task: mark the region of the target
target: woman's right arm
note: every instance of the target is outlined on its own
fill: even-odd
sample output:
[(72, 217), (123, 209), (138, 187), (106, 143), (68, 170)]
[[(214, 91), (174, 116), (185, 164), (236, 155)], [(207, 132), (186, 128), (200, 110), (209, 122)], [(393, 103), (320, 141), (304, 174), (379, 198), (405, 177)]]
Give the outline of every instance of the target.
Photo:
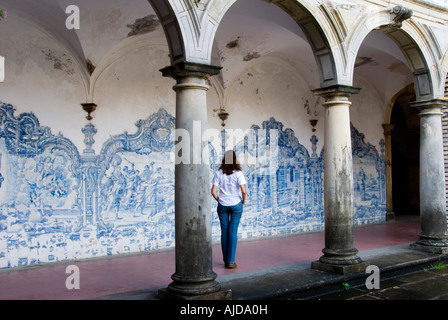
[(242, 202), (243, 206), (244, 206), (247, 194), (246, 190), (245, 185), (240, 185), (241, 190), (242, 194)]

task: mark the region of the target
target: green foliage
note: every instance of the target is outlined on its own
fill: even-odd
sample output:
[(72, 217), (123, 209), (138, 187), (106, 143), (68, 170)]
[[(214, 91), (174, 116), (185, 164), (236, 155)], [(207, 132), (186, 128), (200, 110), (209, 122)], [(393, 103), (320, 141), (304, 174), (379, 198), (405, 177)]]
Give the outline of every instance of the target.
[(442, 262), (438, 262), (437, 264), (432, 266), (433, 268), (433, 269), (437, 270), (441, 270), (446, 268), (446, 265)]

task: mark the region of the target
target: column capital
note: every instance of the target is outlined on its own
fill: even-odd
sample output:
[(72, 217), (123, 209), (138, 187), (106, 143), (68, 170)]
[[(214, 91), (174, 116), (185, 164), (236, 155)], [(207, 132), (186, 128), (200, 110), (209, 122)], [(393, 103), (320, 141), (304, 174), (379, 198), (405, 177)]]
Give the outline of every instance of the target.
[(436, 99), (411, 102), (410, 105), (412, 107), (423, 109), (432, 108), (439, 108), (448, 107), (448, 99), (446, 98), (436, 98)]
[(328, 97), (337, 96), (343, 96), (347, 97), (353, 94), (357, 94), (361, 92), (361, 88), (351, 86), (341, 85), (334, 85), (332, 86), (326, 87), (313, 90), (312, 90), (315, 95), (320, 95), (326, 98)]
[(219, 74), (222, 67), (183, 61), (159, 70), (164, 77), (171, 77), (175, 79), (182, 77), (187, 77), (192, 76), (206, 79), (211, 76)]
[(392, 134), (393, 129), (395, 128), (395, 124), (383, 124), (384, 134), (386, 136), (391, 136)]
[(425, 116), (429, 116), (433, 115), (442, 116), (443, 114), (442, 109), (448, 107), (448, 100), (444, 99), (431, 99), (433, 100), (428, 100), (412, 102), (410, 105), (411, 107), (418, 108), (420, 111), (419, 115), (420, 117)]

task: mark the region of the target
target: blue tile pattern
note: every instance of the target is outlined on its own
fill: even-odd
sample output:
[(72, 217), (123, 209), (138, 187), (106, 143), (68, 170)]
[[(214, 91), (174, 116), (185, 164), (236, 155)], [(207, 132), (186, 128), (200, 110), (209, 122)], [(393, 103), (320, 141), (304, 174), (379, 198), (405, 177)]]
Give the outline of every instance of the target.
[[(0, 103), (0, 268), (8, 268), (42, 263), (153, 250), (174, 246), (174, 142), (175, 118), (163, 109), (136, 123), (136, 134), (123, 133), (112, 137), (104, 143), (98, 156), (92, 148), (97, 130), (91, 123), (83, 128), (85, 148), (81, 154), (72, 142), (61, 135), (54, 135), (48, 127), (42, 127), (33, 113), (25, 113), (16, 117), (14, 106)], [(248, 200), (240, 229), (240, 237), (247, 238), (269, 236), (323, 229), (323, 150), (317, 154), (319, 142), (316, 136), (311, 136), (312, 154), (300, 142), (291, 129), (284, 129), (282, 123), (272, 118), (259, 126), (253, 126), (250, 134), (235, 149), (239, 157), (250, 156), (257, 160), (257, 164), (245, 163), (243, 168), (248, 184)], [(385, 221), (385, 186), (384, 141), (380, 142), (380, 154), (373, 145), (365, 143), (363, 134), (352, 127), (356, 224)], [(266, 152), (271, 147), (272, 129), (278, 134), (278, 152), (274, 162), (268, 159)], [(211, 160), (210, 175), (219, 167), (218, 153), (209, 143)], [(216, 205), (213, 200), (213, 240), (219, 240), (219, 224), (215, 211)]]

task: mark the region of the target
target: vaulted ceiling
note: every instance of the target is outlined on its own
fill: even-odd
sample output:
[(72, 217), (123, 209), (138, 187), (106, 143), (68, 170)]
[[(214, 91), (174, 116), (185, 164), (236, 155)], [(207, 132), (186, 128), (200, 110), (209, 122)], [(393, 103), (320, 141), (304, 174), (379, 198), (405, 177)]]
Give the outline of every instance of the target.
[[(150, 32), (152, 36), (164, 39), (163, 31), (155, 16), (154, 12), (147, 0), (133, 0), (131, 5), (127, 0), (104, 0), (100, 1), (80, 0), (75, 2), (81, 12), (81, 28), (77, 30), (69, 30), (64, 27), (67, 16), (65, 9), (74, 2), (70, 0), (0, 0), (0, 6), (6, 7), (25, 22), (37, 26), (58, 40), (81, 65), (85, 66), (85, 60), (95, 66), (121, 46), (126, 46), (134, 35)], [(218, 29), (214, 43), (212, 63), (223, 67), (220, 77), (221, 85), (225, 88), (252, 63), (262, 58), (279, 60), (302, 75), (311, 90), (320, 86), (315, 60), (309, 43), (301, 29), (288, 14), (269, 2), (257, 0), (245, 0), (236, 2), (225, 15)], [(400, 50), (387, 36), (379, 33), (371, 33), (364, 41), (358, 55), (354, 80), (362, 78), (376, 88), (381, 95), (389, 95), (412, 82), (412, 75)]]

